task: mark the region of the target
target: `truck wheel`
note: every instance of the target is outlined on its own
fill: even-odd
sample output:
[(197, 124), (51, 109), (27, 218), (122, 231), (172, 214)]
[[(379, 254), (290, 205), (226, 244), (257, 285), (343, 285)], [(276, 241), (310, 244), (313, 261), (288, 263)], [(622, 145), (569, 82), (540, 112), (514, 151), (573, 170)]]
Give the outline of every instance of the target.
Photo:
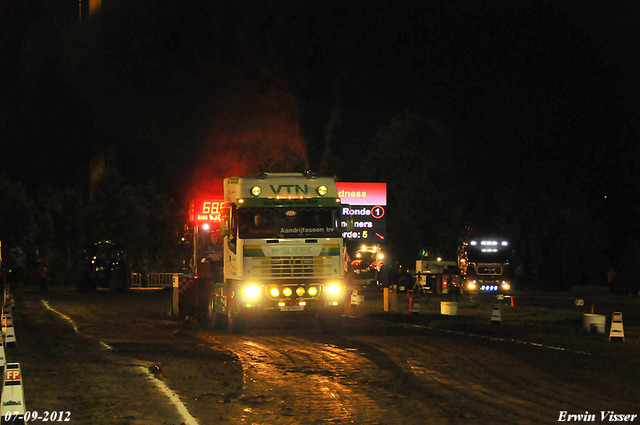
[(246, 322), (247, 318), (241, 313), (235, 313), (236, 307), (236, 300), (230, 297), (229, 302), (227, 308), (227, 326), (230, 333), (237, 334), (243, 334), (246, 332), (247, 324)]
[(212, 295), (208, 303), (207, 314), (207, 322), (210, 328), (214, 329), (219, 328), (225, 328), (227, 325), (227, 314), (221, 313), (214, 310), (215, 306), (215, 296)]

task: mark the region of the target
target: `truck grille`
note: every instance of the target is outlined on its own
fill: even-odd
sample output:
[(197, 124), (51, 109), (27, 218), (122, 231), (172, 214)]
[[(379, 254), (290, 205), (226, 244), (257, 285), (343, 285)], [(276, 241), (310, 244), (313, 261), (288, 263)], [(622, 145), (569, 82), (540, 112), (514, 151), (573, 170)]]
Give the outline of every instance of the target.
[(478, 275), (501, 275), (502, 273), (502, 267), (498, 266), (485, 266), (479, 265), (477, 268)]

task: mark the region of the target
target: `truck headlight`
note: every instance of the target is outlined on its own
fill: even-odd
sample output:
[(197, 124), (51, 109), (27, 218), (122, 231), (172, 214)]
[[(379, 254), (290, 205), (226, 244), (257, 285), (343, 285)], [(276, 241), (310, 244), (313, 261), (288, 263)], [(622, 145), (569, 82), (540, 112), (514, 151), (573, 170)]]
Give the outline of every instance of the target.
[(255, 298), (261, 295), (261, 288), (256, 285), (250, 285), (243, 287), (240, 292), (244, 296), (250, 298)]
[(318, 293), (318, 288), (314, 286), (313, 286), (308, 289), (308, 294), (311, 296), (316, 296)]
[(328, 294), (333, 295), (338, 295), (342, 290), (342, 286), (338, 284), (329, 284), (325, 289)]
[(510, 290), (510, 284), (508, 282), (504, 281), (503, 283), (502, 281), (501, 288), (502, 290), (506, 291)]
[(287, 287), (283, 289), (283, 295), (287, 297), (290, 297), (292, 294), (292, 289), (288, 287)]
[(280, 294), (279, 289), (276, 287), (272, 287), (269, 291), (270, 295), (274, 298), (277, 298)]
[(296, 288), (296, 294), (300, 297), (302, 297), (304, 295), (305, 291), (304, 287), (300, 287)]

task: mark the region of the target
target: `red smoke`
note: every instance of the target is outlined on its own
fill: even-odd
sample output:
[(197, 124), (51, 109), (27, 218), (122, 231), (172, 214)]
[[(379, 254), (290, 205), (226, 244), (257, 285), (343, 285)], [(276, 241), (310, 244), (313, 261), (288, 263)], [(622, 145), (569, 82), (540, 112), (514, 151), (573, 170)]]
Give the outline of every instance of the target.
[(231, 176), (252, 175), (259, 170), (271, 172), (301, 172), (308, 168), (305, 145), (300, 128), (299, 113), (294, 96), (288, 91), (272, 87), (257, 93), (246, 88), (232, 97), (226, 95), (227, 102), (221, 101), (218, 107), (219, 111), (213, 121), (209, 135), (202, 145), (194, 170), (190, 187), (190, 199), (222, 195), (222, 178)]

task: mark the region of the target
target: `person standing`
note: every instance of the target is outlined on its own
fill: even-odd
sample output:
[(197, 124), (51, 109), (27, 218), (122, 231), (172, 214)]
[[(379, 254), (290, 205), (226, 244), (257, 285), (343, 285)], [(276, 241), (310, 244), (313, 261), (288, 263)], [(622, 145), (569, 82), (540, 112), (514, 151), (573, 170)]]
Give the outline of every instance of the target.
[(40, 287), (41, 292), (47, 292), (48, 290), (48, 274), (45, 262), (41, 262), (37, 273), (38, 280)]

